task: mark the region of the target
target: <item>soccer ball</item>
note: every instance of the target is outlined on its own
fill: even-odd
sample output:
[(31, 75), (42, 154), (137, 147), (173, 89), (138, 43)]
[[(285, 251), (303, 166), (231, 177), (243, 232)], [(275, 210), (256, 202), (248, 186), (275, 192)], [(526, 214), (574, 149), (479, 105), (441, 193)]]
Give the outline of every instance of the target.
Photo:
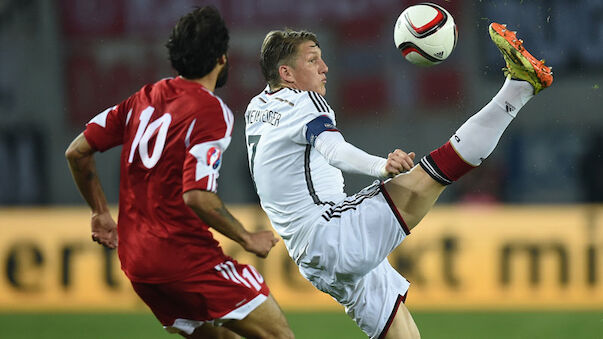
[(458, 34), (454, 20), (450, 13), (443, 8), (435, 4), (429, 3), (424, 3), (408, 7), (401, 13), (396, 22), (394, 28), (394, 39), (395, 45), (401, 52), (405, 59), (414, 64), (425, 66), (431, 66), (440, 63), (450, 55), (456, 45)]

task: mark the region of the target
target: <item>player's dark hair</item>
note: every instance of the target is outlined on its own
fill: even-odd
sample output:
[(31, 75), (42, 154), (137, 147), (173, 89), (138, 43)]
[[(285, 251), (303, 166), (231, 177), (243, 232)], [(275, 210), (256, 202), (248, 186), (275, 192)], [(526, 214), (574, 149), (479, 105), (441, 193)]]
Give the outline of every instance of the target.
[(318, 40), (315, 34), (308, 31), (296, 31), (289, 29), (283, 30), (275, 30), (268, 33), (265, 38), (262, 45), (260, 55), (260, 64), (263, 75), (268, 84), (272, 87), (278, 87), (281, 83), (281, 79), (279, 73), (279, 66), (286, 65), (292, 66), (298, 50), (298, 46), (305, 41), (313, 41), (318, 46)]
[(169, 52), (169, 58), (173, 68), (183, 77), (191, 79), (201, 78), (213, 70), (219, 58), (227, 52), (229, 40), (229, 32), (220, 14), (216, 8), (212, 6), (207, 6), (196, 9), (182, 17), (174, 27), (172, 31), (166, 46)]

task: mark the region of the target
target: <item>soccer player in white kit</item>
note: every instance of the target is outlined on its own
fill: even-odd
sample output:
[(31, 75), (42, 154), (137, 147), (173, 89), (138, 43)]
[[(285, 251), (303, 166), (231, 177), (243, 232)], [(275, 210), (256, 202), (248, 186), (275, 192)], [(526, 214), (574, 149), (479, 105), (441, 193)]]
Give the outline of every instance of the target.
[[(346, 312), (370, 338), (419, 338), (419, 331), (403, 302), (410, 284), (388, 262), (387, 255), (399, 245), (430, 209), (446, 186), (480, 164), (494, 149), (501, 135), (523, 105), (536, 94), (551, 84), (553, 79), (550, 69), (527, 52), (515, 35), (503, 25), (494, 23), (490, 25), (490, 37), (501, 51), (506, 62), (504, 85), (495, 97), (482, 109), (461, 126), (448, 142), (421, 159), (419, 167), (414, 165), (415, 154), (396, 149), (386, 159), (368, 154), (348, 143), (336, 126), (335, 113), (325, 99), (327, 66), (323, 60), (317, 37), (311, 32), (287, 30), (269, 32), (262, 43), (260, 65), (268, 86), (250, 102), (245, 113), (249, 166), (261, 204), (303, 276), (321, 291), (329, 294), (345, 307)], [(345, 197), (342, 171), (360, 173), (387, 180), (378, 181), (354, 195)]]

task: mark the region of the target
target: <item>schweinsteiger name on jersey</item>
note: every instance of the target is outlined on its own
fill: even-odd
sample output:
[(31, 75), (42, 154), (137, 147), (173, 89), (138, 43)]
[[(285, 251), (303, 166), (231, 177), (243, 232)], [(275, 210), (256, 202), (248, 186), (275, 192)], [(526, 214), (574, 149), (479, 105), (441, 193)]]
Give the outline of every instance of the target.
[(281, 114), (277, 112), (269, 110), (248, 110), (245, 115), (246, 124), (248, 125), (257, 122), (267, 123), (274, 126), (278, 126), (281, 116)]

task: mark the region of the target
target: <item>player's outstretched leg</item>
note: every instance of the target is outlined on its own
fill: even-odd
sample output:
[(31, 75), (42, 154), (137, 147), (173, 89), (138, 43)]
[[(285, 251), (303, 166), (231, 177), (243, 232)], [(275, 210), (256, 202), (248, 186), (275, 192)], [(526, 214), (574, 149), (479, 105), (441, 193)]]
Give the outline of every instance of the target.
[(535, 58), (523, 47), (523, 41), (518, 40), (515, 32), (508, 31), (504, 25), (493, 23), (489, 29), (492, 40), (502, 53), (506, 63), (504, 70), (506, 77), (505, 83), (497, 94), (487, 105), (465, 122), (445, 144), (420, 160), (420, 164), (407, 173), (400, 175), (386, 183), (385, 187), (408, 226), (412, 230), (431, 208), (445, 187), (479, 165), (493, 151), (504, 131), (520, 110), (533, 96), (552, 84), (553, 79), (551, 69)]
[(492, 40), (502, 53), (507, 65), (504, 70), (506, 75), (510, 76), (513, 79), (528, 81), (534, 87), (534, 94), (538, 94), (542, 90), (550, 86), (553, 81), (552, 68), (545, 65), (543, 60), (538, 60), (523, 47), (523, 40), (517, 38), (516, 32), (508, 30), (506, 24), (492, 23), (489, 27), (489, 32)]

